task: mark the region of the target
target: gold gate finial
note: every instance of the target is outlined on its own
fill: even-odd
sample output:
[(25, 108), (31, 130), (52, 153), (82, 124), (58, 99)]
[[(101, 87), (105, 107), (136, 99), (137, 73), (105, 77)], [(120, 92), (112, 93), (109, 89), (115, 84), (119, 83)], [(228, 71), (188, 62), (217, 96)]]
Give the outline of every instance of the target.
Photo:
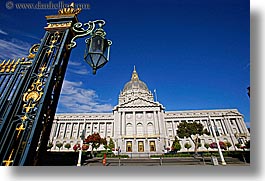
[(75, 6), (73, 1), (67, 8), (63, 8), (58, 11), (58, 14), (61, 15), (76, 14), (76, 15), (80, 13), (81, 12), (81, 8), (79, 8), (75, 9)]

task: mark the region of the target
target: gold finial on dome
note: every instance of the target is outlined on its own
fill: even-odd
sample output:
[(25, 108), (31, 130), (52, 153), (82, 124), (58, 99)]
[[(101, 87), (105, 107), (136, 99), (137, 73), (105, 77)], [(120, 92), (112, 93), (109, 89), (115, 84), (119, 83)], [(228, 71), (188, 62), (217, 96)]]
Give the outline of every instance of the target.
[(138, 73), (137, 75), (135, 64), (134, 66), (134, 70), (133, 71), (131, 80), (134, 81), (135, 81), (139, 80)]
[(58, 11), (58, 14), (61, 15), (76, 14), (76, 15), (80, 13), (81, 12), (81, 8), (79, 8), (75, 9), (74, 6), (75, 6), (73, 1), (69, 6), (68, 8), (63, 8)]

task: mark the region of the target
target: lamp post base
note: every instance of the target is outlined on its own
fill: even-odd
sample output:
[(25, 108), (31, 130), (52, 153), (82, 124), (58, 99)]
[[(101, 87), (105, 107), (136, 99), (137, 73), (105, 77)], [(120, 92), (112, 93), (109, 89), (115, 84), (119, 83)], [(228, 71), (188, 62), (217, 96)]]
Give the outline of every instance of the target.
[(221, 165), (227, 165), (226, 162), (221, 162)]

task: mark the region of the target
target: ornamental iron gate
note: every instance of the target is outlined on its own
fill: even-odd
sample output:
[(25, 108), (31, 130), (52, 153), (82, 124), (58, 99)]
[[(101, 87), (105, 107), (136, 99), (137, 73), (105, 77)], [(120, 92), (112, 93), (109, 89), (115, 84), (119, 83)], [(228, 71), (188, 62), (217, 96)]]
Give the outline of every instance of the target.
[(67, 46), (75, 34), (71, 31), (71, 26), (77, 22), (77, 14), (70, 7), (58, 15), (47, 16), (48, 26), (45, 28), (46, 32), (40, 44), (34, 46), (30, 49), (28, 58), (23, 58), (5, 61), (0, 61), (0, 158), (1, 164), (6, 166), (13, 165), (23, 166), (24, 165), (41, 165), (40, 158), (46, 151), (47, 144), (60, 93), (71, 50)]

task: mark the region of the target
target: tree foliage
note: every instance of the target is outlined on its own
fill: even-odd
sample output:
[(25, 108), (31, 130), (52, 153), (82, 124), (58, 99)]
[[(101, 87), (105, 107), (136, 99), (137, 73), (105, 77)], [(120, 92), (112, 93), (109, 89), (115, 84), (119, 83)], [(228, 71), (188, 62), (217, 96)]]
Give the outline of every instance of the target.
[(103, 144), (105, 149), (107, 149), (107, 142), (106, 138), (101, 138), (100, 134), (98, 133), (92, 133), (94, 134), (90, 135), (84, 140), (86, 144), (91, 145), (92, 149), (91, 150), (92, 155), (93, 155), (93, 151), (94, 149), (98, 149), (101, 144)]
[(94, 147), (95, 149), (99, 148), (99, 147), (101, 143), (101, 138), (99, 134), (100, 133), (93, 133), (93, 134), (88, 136), (85, 140), (85, 142), (91, 145), (93, 151)]
[(210, 145), (209, 143), (205, 143), (204, 146), (207, 150), (209, 149)]
[(106, 138), (101, 138), (101, 139), (100, 143), (103, 144), (105, 149), (107, 150), (108, 146), (107, 147), (107, 142)]
[(63, 146), (69, 150), (70, 147), (71, 149), (71, 144), (69, 143), (67, 143)]
[(51, 149), (53, 147), (53, 143), (51, 142), (49, 142), (47, 146), (47, 150)]
[(177, 151), (181, 150), (181, 146), (177, 137), (175, 137), (175, 139), (172, 144), (172, 149), (173, 151)]
[[(226, 150), (227, 148), (227, 146), (225, 142), (219, 141), (219, 144), (220, 148)], [(210, 148), (215, 149), (213, 148), (218, 148), (217, 144), (218, 143), (214, 142), (210, 144)]]
[(187, 143), (185, 143), (184, 147), (188, 150), (192, 147), (191, 144)]
[(63, 145), (63, 143), (59, 142), (57, 142), (56, 145), (56, 147), (60, 148), (58, 149), (60, 150)]
[(240, 149), (241, 145), (240, 143), (236, 143), (235, 145), (238, 149), (239, 147)]
[(89, 147), (89, 145), (87, 144), (83, 144), (82, 146), (82, 150), (87, 150)]
[(114, 142), (112, 138), (111, 137), (108, 145), (108, 147), (110, 150), (114, 150), (115, 146)]
[(185, 138), (183, 137), (191, 138), (192, 135), (203, 135), (204, 133), (203, 125), (200, 123), (195, 122), (189, 123), (185, 122), (181, 122), (178, 126), (178, 128), (177, 133), (180, 138)]
[(177, 133), (178, 137), (183, 138), (190, 138), (193, 142), (195, 146), (195, 153), (197, 153), (198, 145), (199, 147), (200, 139), (197, 137), (204, 134), (208, 134), (208, 132), (201, 123), (194, 122), (190, 123), (186, 122), (181, 122), (178, 126), (178, 128)]
[(228, 150), (229, 150), (229, 148), (233, 145), (228, 141), (226, 141), (225, 144)]
[(76, 151), (80, 149), (80, 144), (76, 144), (73, 146), (73, 150)]

